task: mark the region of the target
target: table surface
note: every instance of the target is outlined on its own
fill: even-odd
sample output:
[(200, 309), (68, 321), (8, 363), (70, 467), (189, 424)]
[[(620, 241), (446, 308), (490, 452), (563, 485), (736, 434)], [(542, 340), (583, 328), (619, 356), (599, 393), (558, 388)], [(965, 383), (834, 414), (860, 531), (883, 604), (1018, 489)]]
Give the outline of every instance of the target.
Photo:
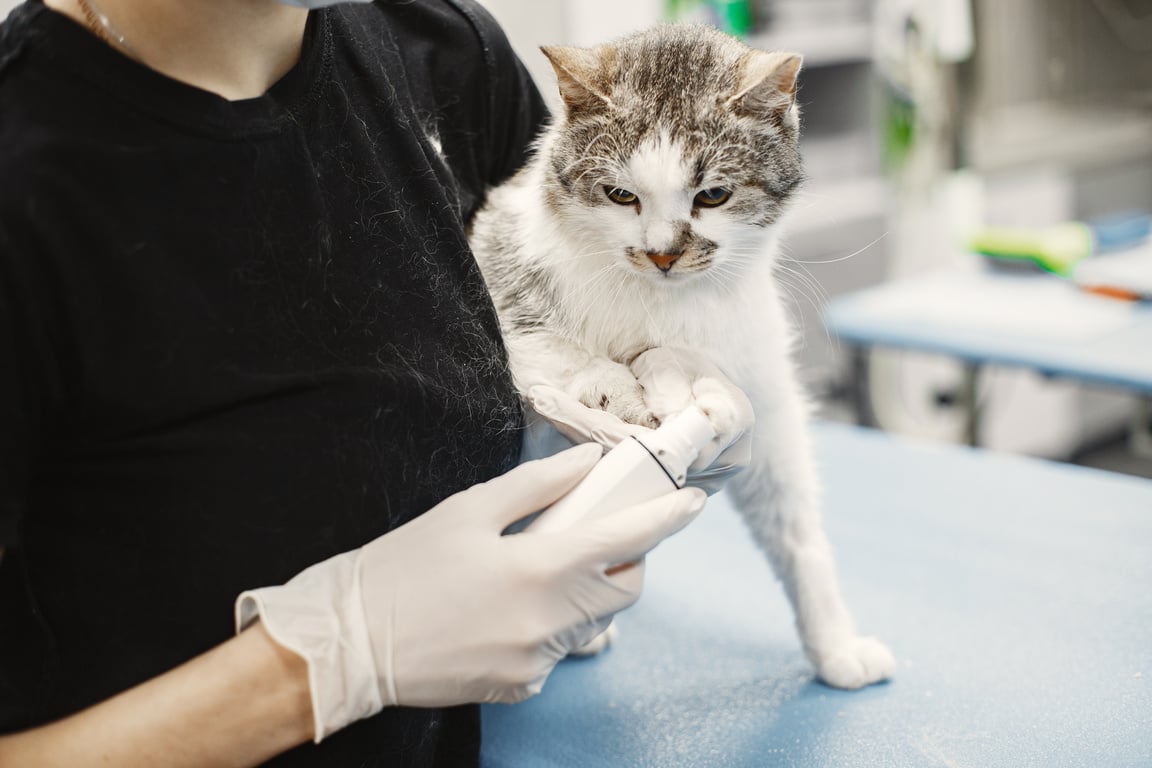
[(825, 525), (835, 546), (845, 593), (863, 631), (884, 637), (898, 657), (894, 680), (856, 692), (835, 691), (815, 681), (792, 629), (791, 613), (771, 572), (722, 494), (713, 498), (699, 519), (650, 555), (645, 594), (639, 603), (619, 617), (620, 639), (597, 658), (564, 660), (538, 696), (522, 704), (484, 707), (484, 768), (646, 767), (933, 766), (957, 767), (1152, 766), (1152, 481), (960, 447), (911, 442), (869, 430), (821, 424), (815, 434), (826, 486)]
[(973, 265), (969, 268), (939, 272), (889, 283), (831, 300), (824, 313), (829, 330), (842, 340), (861, 345), (903, 348), (945, 354), (972, 362), (1027, 367), (1048, 375), (1060, 376), (1152, 394), (1152, 302), (1133, 303), (1087, 294), (1064, 280), (1048, 274), (999, 273)]

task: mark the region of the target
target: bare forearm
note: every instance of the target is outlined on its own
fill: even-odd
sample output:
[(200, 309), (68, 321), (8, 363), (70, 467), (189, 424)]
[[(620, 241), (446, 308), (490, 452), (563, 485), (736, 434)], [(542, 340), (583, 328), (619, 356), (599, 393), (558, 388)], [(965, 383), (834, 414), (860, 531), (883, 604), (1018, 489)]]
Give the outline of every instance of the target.
[(36, 765), (45, 768), (99, 766), (170, 768), (186, 766), (253, 766), (313, 737), (313, 725), (306, 666), (301, 658), (277, 645), (258, 624), (233, 639), (171, 671), (68, 718), (52, 724), (0, 738), (0, 765)]

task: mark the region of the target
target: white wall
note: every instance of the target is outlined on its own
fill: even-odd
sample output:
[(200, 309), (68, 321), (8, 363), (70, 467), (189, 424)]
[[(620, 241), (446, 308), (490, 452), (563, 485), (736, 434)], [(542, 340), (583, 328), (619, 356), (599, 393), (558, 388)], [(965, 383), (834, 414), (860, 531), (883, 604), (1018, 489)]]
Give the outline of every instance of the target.
[(547, 60), (538, 50), (544, 45), (567, 45), (590, 46), (608, 41), (623, 34), (647, 27), (662, 20), (664, 0), (539, 0), (480, 0), (500, 22), (517, 53), (523, 61), (552, 108), (558, 107), (553, 70)]
[(549, 62), (538, 50), (541, 45), (568, 44), (567, 23), (564, 3), (535, 0), (481, 0), (501, 24), (518, 55), (525, 64), (552, 109), (558, 107), (558, 97), (555, 97), (555, 78)]
[(0, 18), (6, 17), (10, 10), (19, 4), (19, 0), (0, 0)]

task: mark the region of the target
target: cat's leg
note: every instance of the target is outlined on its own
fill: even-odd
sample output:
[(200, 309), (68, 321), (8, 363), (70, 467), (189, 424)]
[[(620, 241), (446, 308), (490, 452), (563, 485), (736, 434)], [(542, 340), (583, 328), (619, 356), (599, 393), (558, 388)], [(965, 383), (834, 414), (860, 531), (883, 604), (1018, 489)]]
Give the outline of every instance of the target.
[(807, 404), (788, 366), (780, 366), (770, 373), (765, 391), (753, 398), (757, 408), (752, 464), (729, 483), (728, 489), (758, 544), (764, 549), (794, 608), (796, 625), (805, 652), (823, 681), (838, 688), (857, 688), (891, 677), (896, 663), (887, 647), (876, 638), (859, 636), (851, 615), (841, 595), (834, 559), (821, 524), (819, 483), (811, 451), (807, 425)]
[(512, 371), (518, 388), (523, 394), (535, 384), (546, 384), (562, 390), (588, 407), (604, 410), (629, 423), (650, 427), (658, 426), (658, 422), (645, 401), (643, 389), (629, 368), (606, 357), (596, 355), (565, 338), (551, 333), (536, 332), (528, 334), (507, 335), (506, 339)]

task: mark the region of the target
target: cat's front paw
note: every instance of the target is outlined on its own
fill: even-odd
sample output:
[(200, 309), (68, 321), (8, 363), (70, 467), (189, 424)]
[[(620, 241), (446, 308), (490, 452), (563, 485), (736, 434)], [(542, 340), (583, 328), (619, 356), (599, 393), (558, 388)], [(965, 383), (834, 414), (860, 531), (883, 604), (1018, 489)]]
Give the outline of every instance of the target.
[(878, 682), (889, 679), (895, 671), (895, 660), (893, 655), (884, 643), (874, 637), (865, 637), (857, 636), (830, 650), (819, 654), (815, 660), (817, 674), (822, 681), (833, 687), (844, 689), (857, 689)]
[(590, 366), (569, 386), (569, 393), (588, 407), (606, 411), (628, 423), (653, 428), (659, 426), (659, 421), (645, 401), (644, 390), (628, 368), (615, 362), (605, 360), (596, 365)]
[(691, 388), (694, 403), (706, 416), (720, 439), (726, 442), (731, 442), (740, 434), (748, 430), (754, 419), (751, 406), (746, 396), (725, 379), (715, 376), (702, 376), (693, 382)]

